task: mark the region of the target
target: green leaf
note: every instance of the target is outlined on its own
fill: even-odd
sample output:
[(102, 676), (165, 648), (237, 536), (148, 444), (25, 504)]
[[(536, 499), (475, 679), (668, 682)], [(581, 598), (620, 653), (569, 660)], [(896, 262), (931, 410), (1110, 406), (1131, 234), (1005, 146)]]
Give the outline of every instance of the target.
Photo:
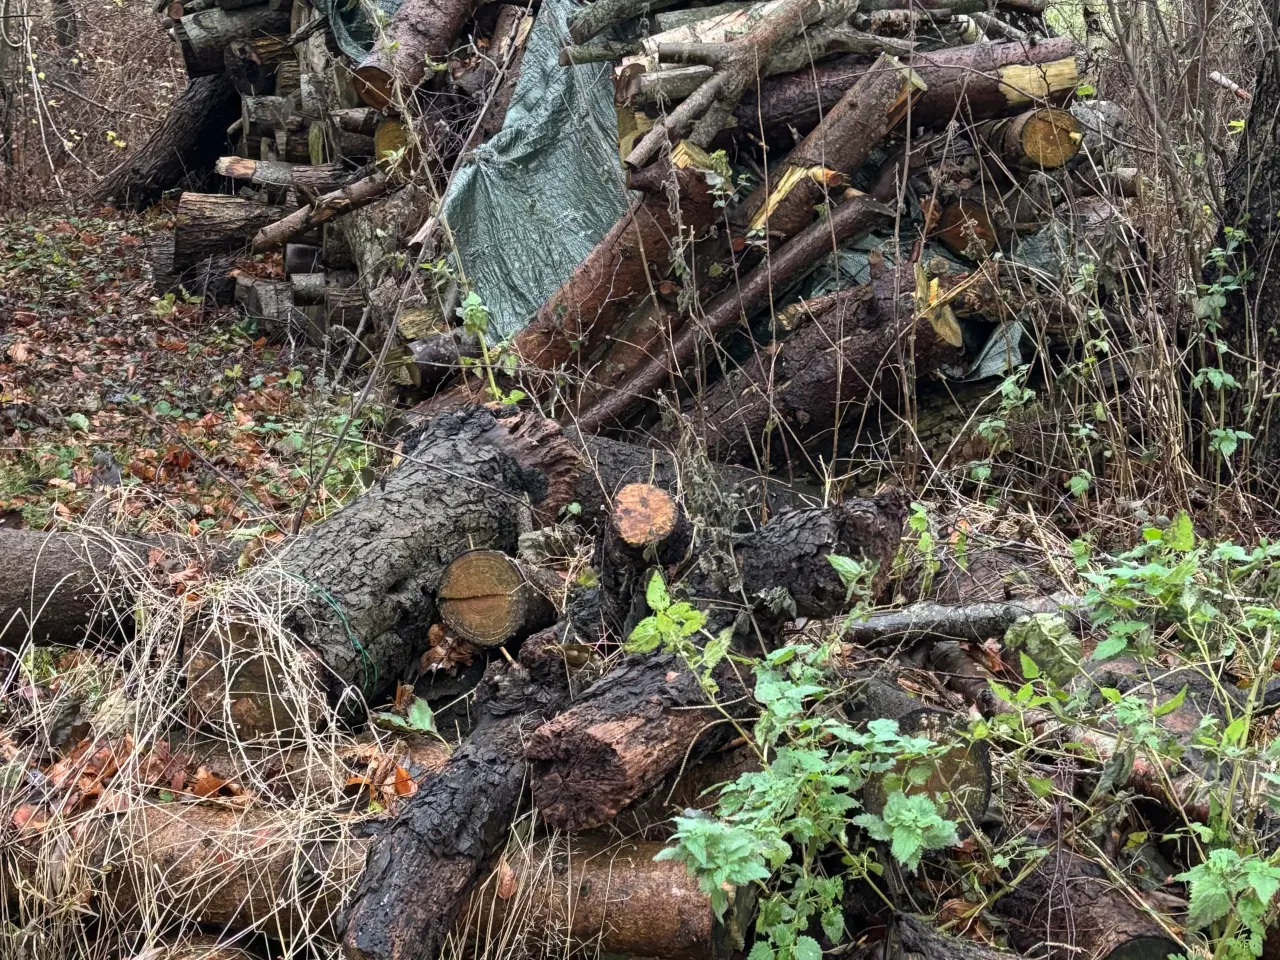
[(1184, 702), (1186, 698), (1188, 688), (1185, 684), (1171, 699), (1153, 709), (1153, 716), (1158, 718), (1169, 714), (1177, 710)]
[(1052, 793), (1054, 789), (1054, 785), (1052, 780), (1045, 778), (1033, 777), (1027, 776), (1024, 780), (1032, 794), (1038, 798), (1042, 798)]
[(1163, 533), (1161, 541), (1171, 549), (1180, 552), (1188, 552), (1195, 548), (1195, 533), (1191, 519), (1186, 511), (1180, 509), (1173, 519), (1170, 525)]
[(817, 941), (807, 936), (800, 936), (796, 940), (793, 950), (794, 960), (821, 960), (822, 954), (821, 948)]
[(654, 571), (646, 590), (646, 600), (650, 609), (658, 612), (665, 611), (672, 604), (664, 581), (660, 572)]
[(75, 429), (84, 432), (90, 431), (90, 424), (88, 418), (82, 413), (78, 412), (67, 416), (66, 421)]
[(775, 952), (768, 942), (763, 940), (756, 941), (748, 955), (746, 960), (775, 960)]
[(1105, 660), (1117, 655), (1125, 650), (1128, 644), (1127, 637), (1111, 635), (1098, 644), (1092, 655), (1092, 660)]
[(703, 668), (708, 671), (715, 667), (723, 658), (728, 650), (733, 631), (732, 626), (721, 631), (706, 643), (703, 649), (702, 664)]
[(400, 732), (424, 733), (435, 734), (436, 730), (433, 712), (425, 699), (416, 697), (408, 712), (407, 717), (403, 717), (396, 713), (384, 711), (372, 713), (372, 720), (379, 727)]
[(1039, 678), (1041, 674), (1040, 669), (1032, 658), (1028, 656), (1025, 652), (1019, 651), (1019, 654), (1023, 675), (1026, 680), (1033, 680)]
[(637, 623), (625, 645), (626, 652), (640, 654), (651, 652), (657, 648), (662, 640), (661, 632), (659, 631), (656, 618), (651, 616), (644, 619)]
[(866, 566), (851, 558), (836, 554), (828, 554), (827, 559), (836, 572), (846, 589), (846, 601), (850, 599), (859, 589), (862, 580), (866, 573)]

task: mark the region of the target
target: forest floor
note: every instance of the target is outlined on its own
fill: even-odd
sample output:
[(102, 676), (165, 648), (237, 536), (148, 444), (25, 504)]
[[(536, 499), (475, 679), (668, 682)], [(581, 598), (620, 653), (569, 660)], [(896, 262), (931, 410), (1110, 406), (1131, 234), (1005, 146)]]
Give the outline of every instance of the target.
[[(165, 227), (165, 216), (125, 217), (107, 210), (80, 217), (50, 213), (22, 215), (0, 223), (0, 525), (44, 529), (59, 521), (103, 520), (102, 508), (119, 511), (112, 523), (138, 531), (218, 532), (244, 538), (288, 528), (305, 500), (309, 519), (321, 516), (362, 489), (377, 461), (390, 457), (364, 441), (385, 415), (377, 404), (363, 407), (323, 479), (318, 475), (349, 414), (351, 397), (326, 379), (326, 357), (307, 341), (271, 337), (235, 307), (204, 307), (198, 292), (157, 296), (148, 273), (146, 238)], [(266, 272), (280, 267), (268, 261), (245, 265)], [(125, 497), (105, 497), (106, 489), (119, 487)]]

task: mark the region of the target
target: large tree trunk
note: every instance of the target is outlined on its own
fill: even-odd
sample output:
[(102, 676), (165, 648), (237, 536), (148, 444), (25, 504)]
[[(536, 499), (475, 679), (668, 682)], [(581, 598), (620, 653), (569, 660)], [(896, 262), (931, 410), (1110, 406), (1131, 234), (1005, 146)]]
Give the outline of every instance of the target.
[[(573, 708), (537, 730), (530, 741), (534, 799), (544, 819), (553, 826), (576, 830), (603, 825), (630, 803), (651, 790), (685, 761), (693, 749), (711, 750), (728, 736), (728, 725), (712, 723), (724, 715), (707, 705), (699, 684), (672, 655), (629, 658), (586, 691)], [(689, 579), (686, 593), (698, 606), (712, 605), (706, 628), (712, 633), (734, 623), (742, 599), (781, 586), (789, 590), (796, 616), (833, 616), (844, 607), (848, 592), (827, 557), (835, 553), (878, 564), (881, 584), (898, 547), (905, 515), (905, 500), (900, 491), (888, 490), (869, 500), (855, 500), (826, 509), (795, 511), (780, 515), (743, 540), (735, 550), (742, 590), (700, 570)], [(732, 670), (717, 674), (725, 703), (740, 716), (751, 707)], [(760, 610), (756, 621), (767, 635), (779, 624), (776, 614)]]
[(444, 768), (413, 796), (401, 817), (372, 845), (361, 882), (347, 916), (345, 952), (353, 960), (434, 960), (488, 859), (502, 843), (518, 804), (526, 774), (524, 746), (529, 730), (560, 711), (569, 698), (566, 664), (559, 648), (561, 628), (554, 627), (525, 641), (515, 664), (491, 667), (476, 696), (477, 723), (467, 743), (452, 756)]
[(208, 172), (225, 148), (227, 127), (239, 116), (240, 104), (236, 91), (223, 75), (194, 78), (174, 102), (164, 122), (129, 158), (98, 185), (94, 195), (103, 202), (109, 200), (124, 208), (139, 209), (157, 200), (164, 191), (177, 186), (184, 178)]

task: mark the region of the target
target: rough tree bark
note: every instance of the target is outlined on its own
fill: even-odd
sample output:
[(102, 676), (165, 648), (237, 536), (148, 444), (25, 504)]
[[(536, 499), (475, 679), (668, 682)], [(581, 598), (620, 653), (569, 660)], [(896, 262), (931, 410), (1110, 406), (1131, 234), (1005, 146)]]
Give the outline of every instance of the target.
[(111, 201), (122, 208), (139, 209), (157, 200), (164, 191), (178, 185), (184, 178), (207, 173), (226, 145), (226, 128), (239, 116), (240, 104), (236, 91), (224, 76), (219, 75), (193, 79), (174, 102), (164, 122), (125, 162), (98, 185), (94, 194), (101, 201)]
[[(527, 750), (533, 762), (533, 799), (549, 825), (578, 831), (605, 823), (631, 802), (647, 793), (689, 757), (692, 749), (711, 750), (728, 734), (727, 725), (712, 723), (723, 715), (707, 705), (699, 684), (674, 656), (631, 657), (587, 690), (572, 708), (535, 732)], [(850, 501), (830, 508), (787, 512), (766, 524), (735, 547), (741, 590), (700, 569), (687, 580), (686, 591), (692, 602), (710, 609), (706, 628), (713, 633), (732, 623), (743, 609), (741, 600), (782, 585), (791, 594), (796, 616), (831, 616), (843, 608), (848, 592), (826, 557), (836, 553), (879, 564), (880, 584), (897, 549), (905, 516), (906, 500), (901, 491), (887, 490), (870, 499)], [(743, 714), (751, 708), (733, 672), (716, 676), (729, 708)], [(766, 634), (779, 625), (776, 615), (760, 609), (755, 620)]]
[(526, 773), (524, 746), (528, 731), (564, 708), (569, 696), (566, 664), (559, 646), (561, 628), (554, 627), (526, 640), (515, 663), (492, 665), (476, 695), (477, 722), (469, 739), (450, 759), (447, 765), (412, 797), (402, 815), (372, 844), (361, 880), (347, 917), (344, 951), (351, 960), (434, 960), (487, 861), (504, 839), (519, 800)]
[(368, 105), (381, 110), (394, 104), (398, 86), (400, 95), (407, 100), (425, 77), (427, 60), (445, 61), (458, 33), (480, 4), (478, 0), (408, 0), (397, 12), (379, 37), (372, 51), (359, 65), (353, 77), (358, 96)]

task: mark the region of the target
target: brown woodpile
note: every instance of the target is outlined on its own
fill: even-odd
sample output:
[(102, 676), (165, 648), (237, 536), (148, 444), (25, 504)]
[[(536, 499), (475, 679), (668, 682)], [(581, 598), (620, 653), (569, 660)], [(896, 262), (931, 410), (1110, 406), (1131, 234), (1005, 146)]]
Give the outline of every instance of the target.
[[(985, 935), (961, 941), (907, 915), (952, 882), (951, 867), (1007, 835), (985, 818), (1009, 787), (971, 722), (996, 713), (980, 651), (1018, 617), (1075, 611), (1077, 597), (1048, 587), (1031, 596), (938, 599), (902, 573), (911, 495), (896, 485), (807, 483), (859, 436), (894, 458), (901, 444), (884, 424), (911, 410), (939, 464), (972, 435), (971, 385), (1075, 345), (1056, 271), (1085, 245), (1125, 244), (1135, 265), (1143, 252), (1121, 206), (1127, 169), (1111, 162), (1112, 125), (1081, 101), (1088, 67), (1074, 40), (1052, 35), (1040, 1), (775, 0), (708, 6), (646, 0), (593, 0), (572, 15), (558, 69), (606, 63), (614, 81), (618, 174), (629, 190), (619, 218), (513, 333), (499, 337), (453, 258), (456, 238), (441, 201), (458, 169), (502, 130), (536, 8), (458, 0), (406, 0), (379, 28), (362, 58), (342, 53), (327, 16), (308, 0), (176, 0), (162, 9), (193, 84), (153, 151), (204, 157), (217, 192), (181, 191), (164, 276), (235, 270), (234, 299), (271, 334), (300, 333), (347, 356), (412, 409), (391, 470), (343, 508), (272, 547), (267, 574), (227, 578), (261, 599), (266, 575), (298, 593), (281, 626), (291, 673), (261, 654), (265, 636), (255, 624), (189, 612), (171, 671), (186, 725), (259, 744), (362, 725), (365, 706), (392, 703), (374, 722), (410, 725), (418, 699), (439, 709), (451, 751), (424, 768), (400, 759), (349, 777), (305, 831), (231, 803), (138, 813), (82, 831), (99, 882), (86, 897), (107, 921), (143, 911), (149, 863), (202, 898), (197, 922), (288, 944), (299, 929), (351, 960), (430, 960), (494, 940), (494, 929), (535, 930), (534, 956), (565, 946), (649, 958), (741, 958), (751, 947), (757, 885), (701, 887), (677, 864), (653, 859), (670, 833), (671, 796), (708, 808), (700, 789), (777, 760), (743, 753), (764, 704), (754, 685), (766, 657), (854, 605), (848, 564), (867, 570), (862, 600), (920, 602), (828, 632), (842, 697), (821, 707), (862, 733), (889, 725), (951, 751), (928, 771), (885, 764), (858, 794), (857, 807), (878, 815), (901, 790), (938, 797), (965, 837), (917, 878), (893, 867), (876, 902), (849, 883), (840, 922), (861, 931), (857, 951), (996, 960), (988, 913), (1015, 956), (1161, 959), (1184, 948), (1151, 907), (1115, 899), (1103, 871), (1044, 824), (1053, 854), (1025, 870), (983, 877), (994, 906), (964, 913)], [(0, 625), (58, 596), (57, 642), (137, 598), (127, 576), (105, 588), (94, 575), (103, 545), (25, 534), (0, 553), (39, 572), (0, 584)], [(650, 592), (657, 581), (701, 617), (678, 649), (623, 650), (640, 621), (665, 610)], [(119, 202), (150, 202), (176, 180), (170, 163), (136, 163), (107, 190)], [(11, 899), (38, 881), (42, 852), (34, 841), (0, 871)], [(378, 816), (350, 825), (352, 795), (376, 799)], [(1153, 802), (1169, 801), (1131, 762), (1132, 788)], [(197, 767), (225, 787), (236, 765), (205, 759)], [(115, 637), (143, 629), (128, 616), (107, 617)], [(133, 865), (116, 869), (121, 836), (133, 846)], [(831, 870), (854, 855), (828, 850)]]

